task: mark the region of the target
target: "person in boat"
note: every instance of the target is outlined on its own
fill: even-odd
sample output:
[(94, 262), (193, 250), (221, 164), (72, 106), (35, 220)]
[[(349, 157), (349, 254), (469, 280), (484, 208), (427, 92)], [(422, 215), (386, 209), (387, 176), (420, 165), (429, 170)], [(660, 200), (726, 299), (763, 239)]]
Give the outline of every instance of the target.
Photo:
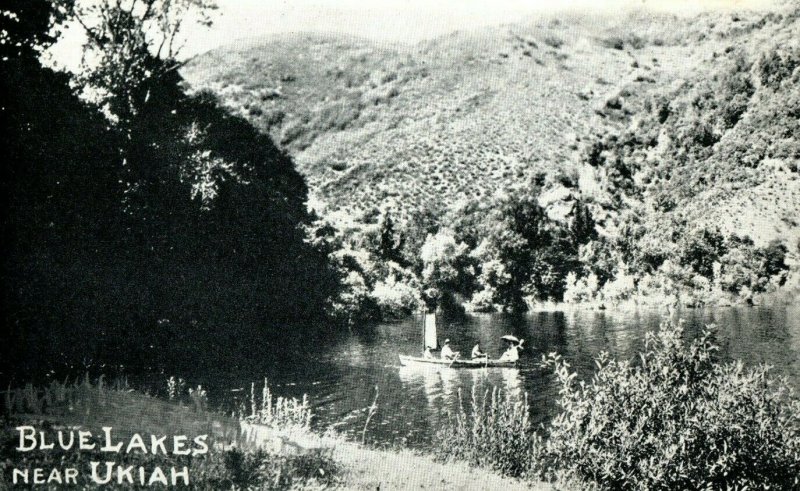
[(432, 359), (433, 357), (430, 346), (426, 346), (423, 354), (423, 358), (428, 359)]
[(449, 344), (450, 340), (449, 339), (445, 339), (444, 343), (441, 349), (441, 359), (451, 360), (456, 358), (459, 354), (452, 350)]
[(521, 346), (521, 343), (516, 343), (512, 341), (507, 341), (508, 346), (505, 352), (500, 356), (499, 361), (511, 361), (516, 362), (519, 358), (519, 350)]
[(473, 347), (472, 351), (471, 356), (473, 359), (486, 358), (488, 355), (481, 350), (479, 342)]

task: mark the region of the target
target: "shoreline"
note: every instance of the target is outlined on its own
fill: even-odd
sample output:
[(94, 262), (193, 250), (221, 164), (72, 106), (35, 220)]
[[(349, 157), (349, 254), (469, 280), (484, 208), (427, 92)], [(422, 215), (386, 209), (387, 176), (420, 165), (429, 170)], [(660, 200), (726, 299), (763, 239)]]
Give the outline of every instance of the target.
[[(135, 480), (144, 475), (146, 480), (164, 473), (169, 480), (169, 468), (186, 472), (187, 482), (202, 489), (213, 489), (215, 484), (205, 481), (220, 460), (227, 462), (230, 451), (263, 459), (267, 467), (272, 459), (279, 462), (300, 462), (313, 467), (311, 475), (283, 476), (294, 481), (291, 486), (363, 490), (407, 488), (469, 490), (500, 489), (552, 489), (550, 485), (504, 477), (487, 469), (472, 467), (463, 462), (437, 462), (431, 454), (409, 448), (376, 448), (346, 440), (341, 435), (319, 435), (306, 428), (247, 422), (211, 411), (195, 401), (176, 403), (122, 387), (110, 387), (85, 380), (78, 384), (4, 391), (2, 418), (3, 430), (0, 460), (4, 483), (11, 485), (13, 479), (29, 479), (16, 484), (26, 486), (58, 483), (47, 478), (69, 478), (68, 484), (100, 488), (102, 483), (90, 480), (96, 478), (99, 462), (114, 461), (114, 476), (128, 466), (139, 469), (132, 482), (126, 481), (118, 487), (126, 488), (141, 484)], [(151, 439), (172, 441), (177, 434), (190, 440), (209, 436), (207, 454), (192, 457), (191, 462), (176, 460), (176, 454), (158, 452), (155, 447), (147, 447)], [(129, 442), (143, 440), (142, 450), (130, 453), (124, 449), (109, 453), (107, 439), (111, 429)], [(20, 452), (16, 446), (22, 439), (22, 426), (36, 429), (38, 442), (35, 448)], [(74, 434), (74, 445), (65, 447), (63, 434)], [(90, 446), (89, 439), (97, 437), (95, 447)], [(81, 433), (93, 435), (79, 441)], [(176, 487), (183, 487), (182, 473)], [(298, 471), (296, 465), (289, 470)]]
[[(680, 297), (652, 296), (643, 295), (623, 300), (612, 302), (608, 302), (596, 300), (592, 301), (568, 302), (560, 301), (546, 302), (536, 301), (527, 303), (527, 310), (521, 314), (545, 312), (596, 311), (632, 311), (641, 310), (646, 311), (695, 310), (710, 309), (774, 307), (795, 305), (800, 298), (800, 285), (792, 285), (792, 287), (779, 291), (758, 295), (749, 303), (743, 300), (737, 302), (733, 301), (724, 301), (700, 303), (685, 303), (680, 301)], [(460, 304), (466, 314), (471, 315), (489, 315), (503, 313), (498, 311), (485, 312), (470, 310), (466, 304)]]

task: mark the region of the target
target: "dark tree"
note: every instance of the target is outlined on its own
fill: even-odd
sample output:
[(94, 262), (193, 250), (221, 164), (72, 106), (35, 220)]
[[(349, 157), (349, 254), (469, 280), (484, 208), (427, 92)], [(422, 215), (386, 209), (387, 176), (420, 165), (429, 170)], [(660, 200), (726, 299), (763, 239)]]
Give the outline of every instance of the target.
[(394, 261), (401, 265), (405, 263), (402, 253), (404, 242), (402, 234), (397, 230), (391, 215), (391, 210), (387, 209), (382, 216), (380, 223), (378, 250), (379, 257), (383, 260), (388, 261)]
[[(75, 360), (76, 351), (64, 339), (81, 339), (87, 307), (94, 301), (93, 291), (99, 291), (112, 271), (105, 259), (112, 253), (115, 234), (113, 228), (114, 200), (119, 188), (114, 159), (114, 138), (102, 116), (77, 98), (69, 85), (69, 77), (41, 66), (38, 56), (54, 39), (52, 25), (64, 14), (48, 1), (19, 1), (4, 5), (0, 31), (5, 42), (0, 44), (3, 53), (0, 74), (0, 104), (1, 118), (0, 141), (5, 159), (2, 169), (2, 226), (2, 320), (7, 336), (1, 357), (3, 376), (40, 368), (42, 360)], [(90, 348), (82, 353), (89, 360), (95, 356)]]
[(596, 224), (592, 216), (591, 212), (586, 204), (580, 201), (575, 201), (571, 215), (570, 230), (576, 244), (585, 244), (597, 238)]
[[(2, 377), (28, 378), (54, 368), (80, 371), (90, 366), (125, 364), (129, 370), (170, 364), (226, 361), (246, 350), (248, 355), (288, 324), (299, 326), (322, 315), (325, 300), (339, 287), (324, 250), (306, 244), (305, 227), (311, 221), (305, 207), (307, 187), (288, 156), (241, 118), (228, 114), (210, 94), (187, 95), (171, 60), (144, 49), (135, 51), (141, 64), (158, 77), (130, 77), (135, 86), (112, 85), (106, 97), (97, 101), (106, 110), (80, 99), (70, 87), (70, 76), (42, 67), (37, 57), (50, 38), (52, 24), (69, 11), (66, 3), (39, 2), (15, 2), (15, 16), (3, 16), (3, 38), (16, 40), (11, 47), (5, 45), (0, 91), (3, 125), (0, 137), (7, 160), (2, 174), (3, 322), (9, 335), (2, 358)], [(109, 35), (102, 48), (114, 53), (116, 36)], [(95, 78), (83, 76), (77, 80), (86, 84)], [(228, 359), (214, 360), (214, 354)]]
[(710, 279), (713, 278), (713, 266), (726, 252), (725, 242), (723, 237), (719, 230), (704, 228), (693, 232), (684, 234), (683, 238), (679, 246), (679, 263), (691, 267), (694, 272)]
[(511, 311), (525, 311), (524, 295), (529, 295), (539, 300), (563, 298), (566, 275), (571, 271), (578, 269), (577, 249), (578, 245), (569, 231), (549, 219), (545, 211), (537, 202), (538, 189), (534, 189), (525, 195), (510, 197), (502, 202), (491, 219), (496, 224), (489, 235), (489, 249), (491, 256), (503, 265), (504, 275), (489, 280), (497, 295), (496, 301)]

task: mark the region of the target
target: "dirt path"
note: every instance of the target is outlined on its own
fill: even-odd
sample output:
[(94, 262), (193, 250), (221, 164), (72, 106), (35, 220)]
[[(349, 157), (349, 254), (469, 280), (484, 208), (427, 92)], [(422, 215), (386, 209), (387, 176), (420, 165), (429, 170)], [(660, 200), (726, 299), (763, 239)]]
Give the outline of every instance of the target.
[(514, 479), (507, 478), (479, 469), (472, 468), (462, 463), (441, 464), (433, 461), (431, 457), (416, 454), (408, 450), (375, 450), (361, 447), (351, 443), (339, 443), (333, 453), (335, 460), (343, 466), (344, 489), (373, 490), (417, 489), (448, 490), (501, 490), (505, 491), (522, 490), (548, 490), (552, 489), (549, 485), (541, 483), (528, 484)]

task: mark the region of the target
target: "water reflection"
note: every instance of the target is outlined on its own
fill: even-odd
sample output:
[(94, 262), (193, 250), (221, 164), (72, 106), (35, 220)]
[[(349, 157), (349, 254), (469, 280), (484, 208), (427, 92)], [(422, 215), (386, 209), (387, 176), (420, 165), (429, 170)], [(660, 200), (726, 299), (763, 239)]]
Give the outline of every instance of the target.
[[(251, 382), (262, 383), (267, 376), (275, 394), (296, 397), (308, 394), (317, 416), (315, 423), (321, 429), (333, 424), (347, 435), (360, 439), (366, 417), (365, 409), (372, 403), (378, 387), (378, 412), (371, 422), (367, 437), (369, 441), (425, 446), (460, 403), (460, 398), (467, 406), (473, 388), (480, 391), (497, 387), (513, 397), (528, 396), (533, 424), (544, 423), (555, 413), (558, 388), (552, 372), (539, 368), (541, 356), (551, 352), (560, 353), (584, 379), (594, 371), (593, 359), (602, 350), (620, 358), (631, 359), (642, 349), (644, 333), (657, 328), (668, 314), (664, 309), (633, 312), (576, 310), (569, 312), (539, 312), (524, 316), (483, 315), (441, 319), (439, 336), (450, 338), (454, 349), (468, 354), (477, 341), (494, 358), (504, 350), (500, 336), (510, 334), (526, 340), (516, 369), (463, 369), (400, 367), (398, 354), (418, 354), (420, 350), (421, 319), (413, 318), (397, 323), (380, 324), (358, 333), (333, 336), (316, 344), (314, 350), (297, 350), (303, 354), (288, 362), (265, 364), (263, 369), (234, 374), (208, 373), (205, 380), (193, 375), (193, 382), (209, 386), (212, 394), (225, 394), (231, 387), (250, 387)], [(719, 327), (715, 334), (722, 359), (743, 359), (747, 364), (767, 363), (774, 366), (777, 373), (787, 376), (796, 389), (800, 388), (800, 311), (799, 307), (689, 310), (671, 314), (686, 320), (686, 336), (696, 336), (708, 324), (716, 323)]]
[(438, 368), (407, 366), (401, 366), (398, 371), (403, 386), (403, 390), (411, 392), (416, 387), (421, 386), (429, 407), (436, 407), (436, 400), (441, 397), (442, 390), (440, 389), (441, 383), (440, 372)]
[(518, 398), (523, 394), (522, 382), (519, 369), (514, 368), (512, 369), (501, 369), (502, 379), (502, 386), (509, 397)]
[(425, 411), (418, 411), (425, 415), (425, 425), (434, 430), (438, 428), (462, 406), (469, 408), (473, 389), (478, 396), (495, 388), (500, 389), (504, 395), (515, 400), (521, 400), (526, 394), (520, 369), (514, 368), (455, 369), (443, 367), (431, 367), (401, 366), (398, 371), (403, 393), (410, 397), (421, 392), (425, 400)]

